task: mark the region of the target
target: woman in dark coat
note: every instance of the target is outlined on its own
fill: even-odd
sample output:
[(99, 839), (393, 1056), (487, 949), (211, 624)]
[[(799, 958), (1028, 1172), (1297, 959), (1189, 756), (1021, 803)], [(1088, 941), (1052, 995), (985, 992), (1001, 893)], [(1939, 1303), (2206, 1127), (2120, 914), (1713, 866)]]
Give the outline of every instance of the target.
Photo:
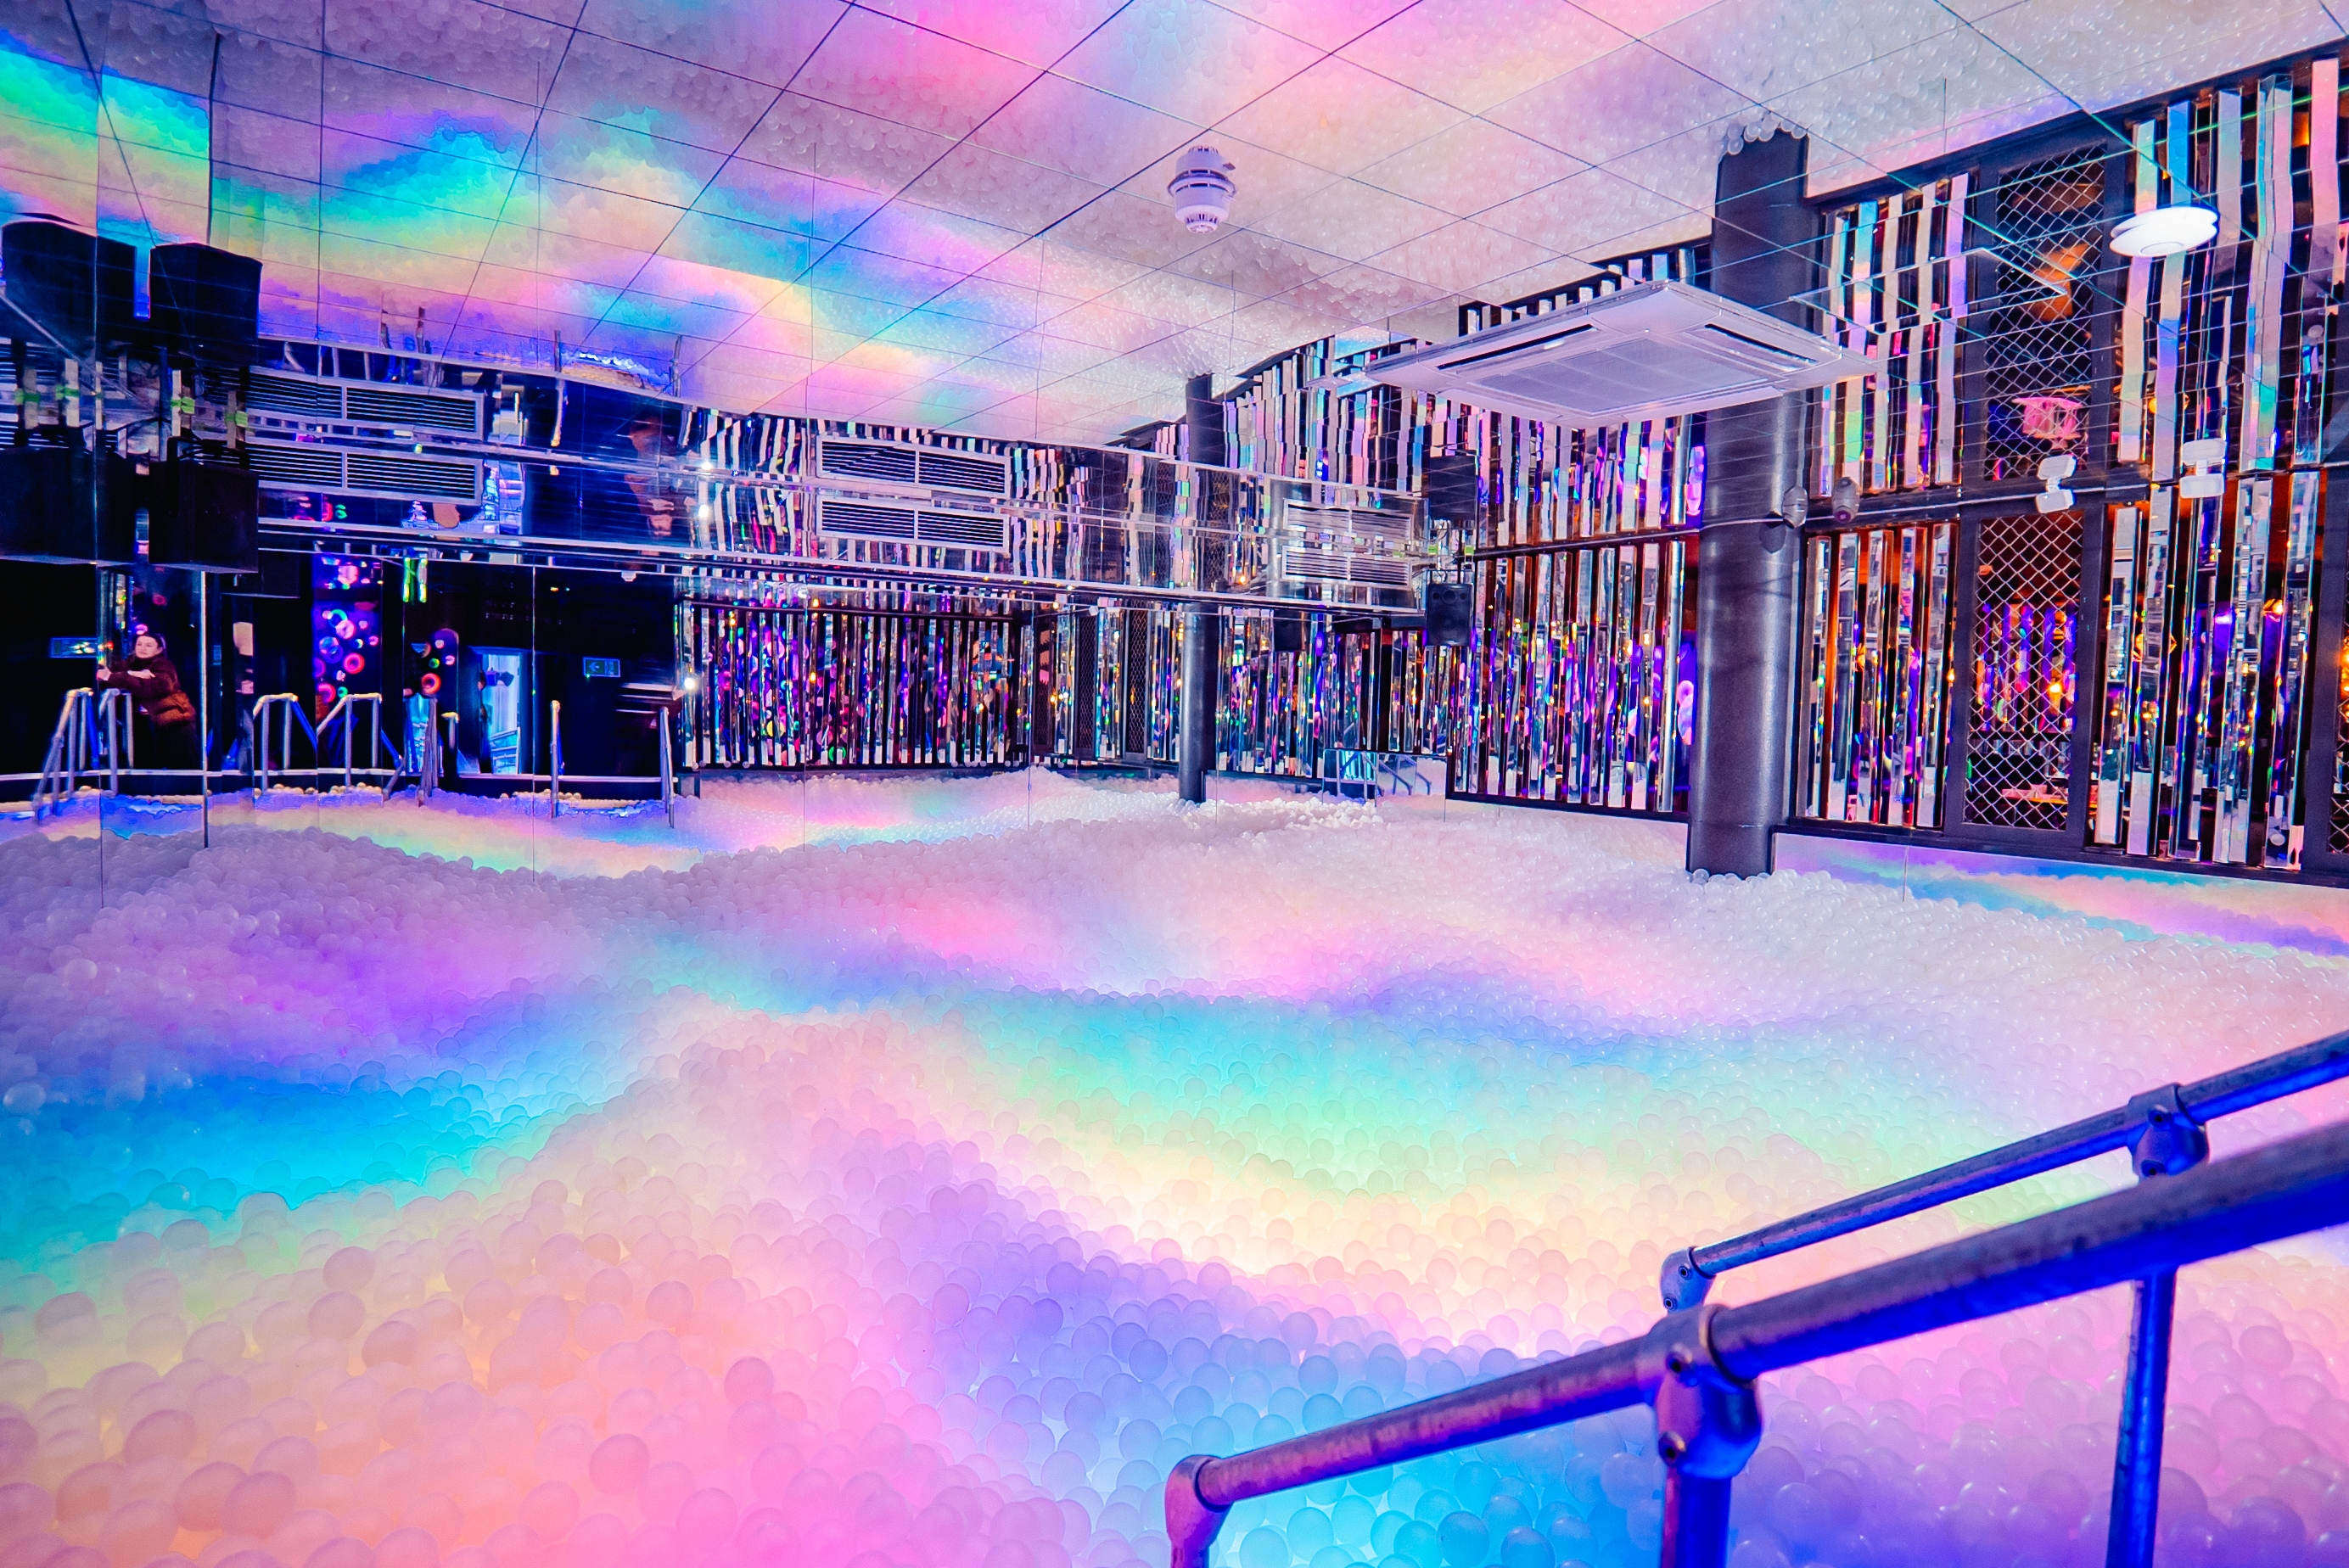
[(148, 765), (170, 769), (197, 768), (197, 713), (158, 634), (141, 629), (133, 639), (130, 661), (120, 670), (112, 670), (102, 661), (96, 669), (96, 686), (127, 691), (151, 727), (152, 748)]

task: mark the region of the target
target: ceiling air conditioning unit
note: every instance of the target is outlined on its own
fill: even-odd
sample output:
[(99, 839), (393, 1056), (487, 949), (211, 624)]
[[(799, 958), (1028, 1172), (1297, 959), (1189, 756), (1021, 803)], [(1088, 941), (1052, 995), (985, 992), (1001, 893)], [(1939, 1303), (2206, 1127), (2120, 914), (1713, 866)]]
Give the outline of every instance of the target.
[(1369, 376), (1378, 382), (1444, 396), (1485, 407), (1585, 429), (1745, 405), (1785, 393), (1873, 375), (1876, 362), (1757, 310), (1681, 283), (1642, 284), (1423, 350), (1371, 362)]

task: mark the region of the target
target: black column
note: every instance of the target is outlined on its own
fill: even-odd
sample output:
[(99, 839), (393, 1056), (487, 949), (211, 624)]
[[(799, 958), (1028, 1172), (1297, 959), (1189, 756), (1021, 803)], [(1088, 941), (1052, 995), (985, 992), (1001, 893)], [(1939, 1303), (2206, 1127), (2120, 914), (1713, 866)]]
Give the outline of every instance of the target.
[[(1800, 557), (1798, 531), (1778, 520), (1786, 490), (1806, 485), (1802, 459), (1806, 395), (1792, 394), (1706, 416), (1704, 515), (1700, 543), (1697, 617), (1699, 677), (1689, 796), (1688, 869), (1753, 876), (1771, 869), (1773, 831), (1785, 819), (1788, 805)], [(1806, 326), (1808, 312), (1793, 300), (1814, 285), (1816, 219), (1805, 198), (1806, 139), (1784, 131), (1721, 160), (1712, 252), (1712, 287), (1721, 294)]]
[(1189, 606), (1185, 617), (1178, 729), (1179, 799), (1195, 804), (1206, 800), (1206, 774), (1213, 769), (1216, 736), (1216, 672), (1220, 618), (1213, 604), (1199, 603)]
[(1187, 378), (1185, 392), (1185, 418), (1189, 431), (1189, 461), (1217, 466), (1226, 465), (1227, 449), (1222, 404), (1213, 397), (1213, 374), (1203, 374)]

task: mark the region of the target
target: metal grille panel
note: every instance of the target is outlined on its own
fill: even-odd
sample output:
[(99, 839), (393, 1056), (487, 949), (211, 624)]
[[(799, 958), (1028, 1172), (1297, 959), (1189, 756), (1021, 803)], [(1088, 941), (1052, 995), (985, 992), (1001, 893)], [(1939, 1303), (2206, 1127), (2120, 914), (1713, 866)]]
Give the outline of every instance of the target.
[(2070, 451), (2087, 462), (2086, 418), (2092, 385), (2098, 374), (2093, 351), (2093, 319), (2098, 307), (2094, 277), (2101, 260), (2106, 169), (2102, 152), (2088, 148), (2013, 170), (1992, 191), (1988, 310), (1979, 316), (1977, 352), (1983, 375), (1984, 471), (1991, 480), (2027, 476), (2045, 456)]
[(1950, 703), (1950, 650), (1956, 523), (1855, 530), (1815, 536), (1806, 542), (1803, 631), (1803, 706), (1796, 738), (1796, 814), (1809, 819), (1917, 828), (1940, 826), (1944, 750)]
[(2075, 512), (1997, 517), (1985, 521), (1981, 528), (1973, 652), (1973, 703), (1967, 744), (1966, 817), (1975, 824), (2054, 830), (2065, 826), (2075, 686), (2075, 655), (2078, 619), (2081, 517)]
[(812, 769), (1005, 766), (1021, 758), (1027, 747), (1019, 676), (1023, 645), (1017, 622), (998, 617), (696, 603), (681, 612), (686, 661), (698, 675), (697, 704), (690, 716), (688, 764), (704, 767)]
[(1684, 788), (1694, 676), (1690, 541), (1677, 538), (1544, 553), (1495, 562), (1480, 572), (1481, 617), (1472, 635), (1460, 705), (1454, 788), (1458, 792), (1642, 811), (1673, 811)]

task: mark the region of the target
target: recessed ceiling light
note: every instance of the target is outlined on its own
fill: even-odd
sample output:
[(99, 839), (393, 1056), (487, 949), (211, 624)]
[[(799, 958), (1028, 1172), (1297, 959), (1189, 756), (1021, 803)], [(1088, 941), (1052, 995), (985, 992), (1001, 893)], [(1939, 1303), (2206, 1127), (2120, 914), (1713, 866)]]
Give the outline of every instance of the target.
[(2157, 258), (2178, 254), (2211, 242), (2217, 232), (2217, 214), (2208, 208), (2184, 204), (2166, 206), (2132, 216), (2115, 227), (2112, 242), (2117, 253), (2136, 258)]

